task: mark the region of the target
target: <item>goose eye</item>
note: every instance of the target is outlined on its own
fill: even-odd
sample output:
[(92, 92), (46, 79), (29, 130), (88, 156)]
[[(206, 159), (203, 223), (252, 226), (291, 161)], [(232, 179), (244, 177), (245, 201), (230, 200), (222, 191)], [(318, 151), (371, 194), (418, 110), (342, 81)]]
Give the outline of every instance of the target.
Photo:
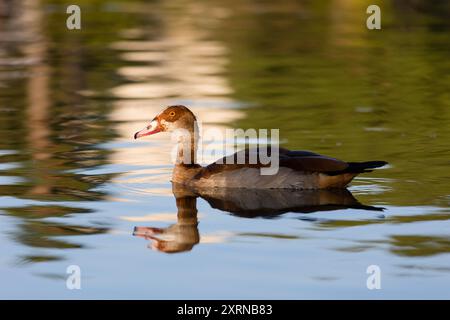
[(173, 117), (174, 115), (175, 117), (175, 112), (173, 111), (172, 110), (169, 114), (169, 116)]

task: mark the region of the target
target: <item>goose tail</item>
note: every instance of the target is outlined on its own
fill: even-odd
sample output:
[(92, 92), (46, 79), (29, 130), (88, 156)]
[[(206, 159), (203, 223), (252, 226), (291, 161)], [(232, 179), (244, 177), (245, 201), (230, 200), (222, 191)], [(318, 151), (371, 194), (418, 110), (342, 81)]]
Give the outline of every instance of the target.
[(348, 167), (345, 171), (345, 172), (352, 173), (358, 173), (369, 172), (373, 171), (371, 169), (382, 167), (388, 164), (386, 161), (369, 161), (365, 162), (350, 162), (348, 163)]

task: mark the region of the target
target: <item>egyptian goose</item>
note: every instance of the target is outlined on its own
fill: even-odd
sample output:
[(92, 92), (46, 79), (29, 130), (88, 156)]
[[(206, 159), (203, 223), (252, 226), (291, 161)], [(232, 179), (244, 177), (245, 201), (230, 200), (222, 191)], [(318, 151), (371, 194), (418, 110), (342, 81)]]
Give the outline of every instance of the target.
[[(198, 138), (198, 131), (196, 117), (187, 107), (180, 105), (174, 105), (166, 108), (155, 117), (148, 126), (134, 135), (135, 139), (160, 132), (177, 132), (178, 138), (177, 160), (173, 171), (172, 182), (177, 183), (197, 189), (212, 188), (280, 189), (312, 189), (345, 188), (355, 176), (361, 173), (369, 172), (373, 169), (388, 164), (384, 161), (346, 162), (307, 151), (293, 151), (283, 148), (279, 148), (278, 157), (279, 168), (277, 173), (273, 175), (262, 175), (260, 169), (269, 166), (258, 161), (254, 163), (248, 159), (259, 159), (260, 149), (256, 148), (242, 150), (230, 156), (225, 157), (207, 166), (203, 167), (196, 163), (196, 150)], [(237, 160), (245, 157), (245, 163)], [(271, 150), (269, 147), (268, 153), (269, 157)]]

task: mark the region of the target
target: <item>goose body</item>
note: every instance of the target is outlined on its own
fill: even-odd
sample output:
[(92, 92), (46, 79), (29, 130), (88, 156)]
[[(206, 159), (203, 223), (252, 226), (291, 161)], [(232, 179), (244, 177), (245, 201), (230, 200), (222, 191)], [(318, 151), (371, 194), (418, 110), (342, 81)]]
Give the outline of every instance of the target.
[[(307, 151), (293, 151), (283, 148), (276, 149), (278, 157), (279, 169), (274, 175), (261, 175), (261, 169), (270, 165), (259, 162), (261, 149), (255, 148), (242, 150), (232, 155), (222, 158), (204, 168), (196, 163), (196, 119), (193, 113), (185, 106), (178, 105), (168, 107), (156, 116), (146, 128), (136, 133), (134, 137), (138, 138), (160, 132), (180, 130), (184, 133), (179, 135), (178, 144), (177, 159), (172, 176), (172, 182), (198, 189), (224, 188), (265, 189), (316, 189), (345, 188), (355, 176), (386, 164), (384, 161), (352, 162), (347, 162)], [(276, 150), (269, 147), (264, 154), (270, 155)], [(257, 161), (248, 161), (251, 159), (257, 159)], [(238, 159), (245, 159), (239, 162)]]

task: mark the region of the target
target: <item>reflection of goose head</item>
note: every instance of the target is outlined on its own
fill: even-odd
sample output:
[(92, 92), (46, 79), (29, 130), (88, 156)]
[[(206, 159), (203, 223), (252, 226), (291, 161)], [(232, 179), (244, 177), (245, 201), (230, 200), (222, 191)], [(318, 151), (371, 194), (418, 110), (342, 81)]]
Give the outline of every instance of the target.
[(133, 234), (147, 240), (151, 240), (152, 242), (151, 248), (163, 252), (170, 253), (174, 253), (186, 251), (190, 251), (200, 240), (199, 234), (197, 226), (198, 225), (196, 203), (196, 197), (188, 196), (184, 197), (177, 197), (176, 202), (178, 210), (177, 221), (178, 222), (166, 228), (142, 227), (135, 227)]
[(361, 205), (347, 189), (333, 190), (248, 190), (244, 191), (237, 189), (226, 189), (194, 190), (178, 184), (173, 184), (173, 192), (175, 196), (178, 211), (177, 218), (177, 223), (165, 228), (143, 227), (135, 227), (134, 235), (152, 241), (152, 248), (161, 252), (172, 253), (190, 251), (200, 240), (198, 228), (196, 201), (197, 197), (203, 198), (214, 208), (225, 211), (237, 216), (249, 218), (262, 217), (270, 218), (289, 212), (309, 213), (350, 208), (379, 211), (383, 210), (383, 208)]

